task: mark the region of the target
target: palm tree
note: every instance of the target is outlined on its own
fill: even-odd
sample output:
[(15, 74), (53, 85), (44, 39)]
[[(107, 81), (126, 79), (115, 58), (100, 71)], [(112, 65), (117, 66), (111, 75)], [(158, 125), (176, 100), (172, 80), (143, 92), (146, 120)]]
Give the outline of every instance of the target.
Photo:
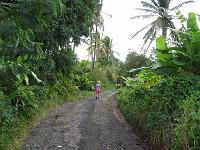
[(114, 55), (114, 53), (118, 54), (119, 55), (118, 53), (112, 50), (113, 45), (112, 41), (113, 43), (113, 41), (110, 37), (106, 36), (101, 40), (101, 47), (99, 53), (99, 61), (102, 61), (100, 62), (106, 65), (109, 64), (113, 64), (116, 59)]
[(88, 51), (88, 55), (91, 56), (92, 60), (92, 66), (94, 69), (96, 60), (98, 60), (101, 54), (100, 55), (101, 47), (101, 38), (103, 34), (102, 32), (104, 31), (104, 19), (102, 14), (103, 14), (110, 17), (108, 18), (110, 18), (113, 16), (107, 13), (103, 12), (102, 11), (102, 5), (103, 0), (98, 0), (98, 2), (95, 9), (96, 9), (96, 12), (94, 13), (92, 26), (90, 28), (90, 37), (88, 41), (83, 41), (89, 45), (89, 46), (87, 50)]
[(112, 48), (113, 44), (112, 43), (112, 39), (109, 38), (111, 37), (105, 36), (101, 41), (101, 46), (100, 55), (103, 56), (104, 56), (108, 59), (113, 56), (113, 52)]
[(89, 41), (85, 41), (89, 46), (87, 50), (88, 50), (88, 54), (92, 57), (92, 68), (96, 67), (95, 66), (96, 59), (98, 58), (99, 54), (98, 50), (100, 49), (101, 30), (105, 29), (104, 28), (103, 23), (104, 19), (103, 21), (103, 16), (101, 15), (102, 9), (102, 0), (98, 0), (98, 3), (96, 4), (95, 11), (93, 18), (92, 26), (90, 28), (90, 37)]
[(142, 28), (133, 35), (131, 39), (133, 38), (141, 32), (146, 29), (148, 29), (144, 36), (143, 37), (144, 43), (142, 47), (142, 51), (143, 50), (145, 45), (149, 42), (149, 43), (146, 50), (148, 50), (148, 49), (157, 35), (158, 35), (160, 29), (162, 32), (162, 36), (165, 37), (169, 36), (172, 40), (177, 40), (177, 36), (174, 30), (170, 30), (170, 32), (168, 35), (168, 29), (175, 29), (175, 26), (172, 20), (177, 17), (173, 15), (172, 12), (177, 10), (183, 6), (183, 5), (188, 3), (195, 2), (192, 0), (187, 1), (179, 4), (174, 7), (170, 8), (171, 2), (174, 0), (148, 0), (148, 2), (144, 1), (141, 1), (143, 8), (137, 8), (137, 10), (140, 10), (146, 13), (148, 13), (147, 14), (135, 16), (130, 19), (132, 19), (145, 18), (143, 19), (156, 18), (151, 23)]
[(95, 64), (95, 59), (96, 55), (94, 55), (96, 47), (95, 44), (96, 43), (95, 40), (95, 33), (92, 33), (92, 31), (90, 31), (90, 36), (89, 41), (83, 41), (90, 46), (87, 48), (88, 56), (91, 56), (92, 60), (92, 68), (94, 68)]

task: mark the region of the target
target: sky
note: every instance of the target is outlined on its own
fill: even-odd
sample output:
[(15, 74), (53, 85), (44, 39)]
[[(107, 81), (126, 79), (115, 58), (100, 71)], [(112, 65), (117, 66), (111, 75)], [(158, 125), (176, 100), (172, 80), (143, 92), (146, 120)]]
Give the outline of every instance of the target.
[[(143, 40), (142, 38), (145, 32), (143, 32), (137, 36), (132, 39), (131, 38), (137, 31), (146, 25), (150, 23), (151, 20), (145, 19), (138, 19), (132, 20), (131, 17), (142, 14), (142, 12), (134, 8), (142, 8), (142, 5), (140, 0), (103, 0), (103, 6), (102, 13), (104, 20), (104, 31), (103, 35), (108, 36), (113, 39), (113, 50), (119, 53), (120, 54), (115, 56), (120, 59), (122, 61), (124, 61), (126, 57), (129, 52), (134, 50), (138, 53), (141, 53), (141, 48), (143, 44)], [(192, 11), (198, 14), (200, 14), (200, 0), (194, 0), (195, 2), (196, 3), (187, 4), (180, 9), (184, 16), (187, 17), (188, 13)], [(87, 50), (88, 45), (87, 45), (83, 43), (81, 45), (76, 48), (76, 52), (79, 59), (82, 60), (87, 60), (89, 59), (88, 55)], [(174, 0), (171, 7), (175, 6), (175, 5), (185, 1), (187, 0)], [(178, 21), (174, 21), (176, 22), (174, 23), (178, 25)], [(113, 15), (110, 18), (108, 14)], [(154, 42), (152, 46), (154, 46)]]

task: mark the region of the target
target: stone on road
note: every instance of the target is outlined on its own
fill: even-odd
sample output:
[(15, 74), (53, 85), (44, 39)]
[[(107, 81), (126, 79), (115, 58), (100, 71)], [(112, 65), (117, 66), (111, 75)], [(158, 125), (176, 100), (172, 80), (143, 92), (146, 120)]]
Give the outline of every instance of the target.
[(66, 103), (51, 110), (48, 116), (40, 120), (36, 127), (30, 131), (30, 135), (27, 139), (22, 146), (22, 150), (141, 150), (145, 149), (143, 146), (137, 143), (136, 138), (131, 132), (130, 130), (127, 130), (126, 124), (125, 124), (118, 120), (116, 116), (112, 113), (111, 105), (109, 102), (110, 98), (114, 95), (114, 92), (106, 92), (102, 94), (102, 95), (100, 100), (96, 100), (95, 97), (90, 97), (85, 100), (77, 102)]

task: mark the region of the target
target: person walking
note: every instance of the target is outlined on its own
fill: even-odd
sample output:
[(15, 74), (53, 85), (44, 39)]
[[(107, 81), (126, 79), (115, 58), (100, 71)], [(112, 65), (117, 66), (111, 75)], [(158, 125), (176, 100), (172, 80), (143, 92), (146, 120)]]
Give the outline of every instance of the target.
[(100, 81), (97, 81), (96, 86), (95, 90), (96, 88), (96, 99), (99, 99), (100, 98), (101, 86)]

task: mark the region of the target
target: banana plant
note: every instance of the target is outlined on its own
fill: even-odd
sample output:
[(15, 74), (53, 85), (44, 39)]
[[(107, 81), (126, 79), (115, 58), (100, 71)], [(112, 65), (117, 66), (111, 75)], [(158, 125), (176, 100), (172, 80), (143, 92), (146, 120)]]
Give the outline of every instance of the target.
[(179, 37), (179, 43), (172, 47), (168, 47), (166, 43), (166, 39), (164, 37), (160, 37), (156, 39), (157, 59), (161, 66), (172, 67), (181, 70), (185, 72), (191, 72), (195, 74), (200, 74), (200, 66), (199, 68), (200, 62), (200, 33), (195, 14), (193, 13), (189, 13), (189, 17), (187, 21), (187, 28), (182, 28), (181, 30), (177, 31), (177, 33)]
[(120, 77), (124, 80), (124, 84), (125, 83), (127, 87), (133, 87), (134, 85), (134, 79), (129, 77), (126, 78), (122, 76)]
[(38, 104), (36, 100), (35, 101), (35, 96), (33, 92), (32, 91), (32, 87), (28, 86), (25, 86), (21, 84), (16, 83), (16, 85), (17, 89), (11, 92), (9, 96), (8, 97), (9, 99), (14, 100), (15, 106), (23, 105), (21, 106), (25, 107), (29, 106), (33, 108), (38, 108)]

